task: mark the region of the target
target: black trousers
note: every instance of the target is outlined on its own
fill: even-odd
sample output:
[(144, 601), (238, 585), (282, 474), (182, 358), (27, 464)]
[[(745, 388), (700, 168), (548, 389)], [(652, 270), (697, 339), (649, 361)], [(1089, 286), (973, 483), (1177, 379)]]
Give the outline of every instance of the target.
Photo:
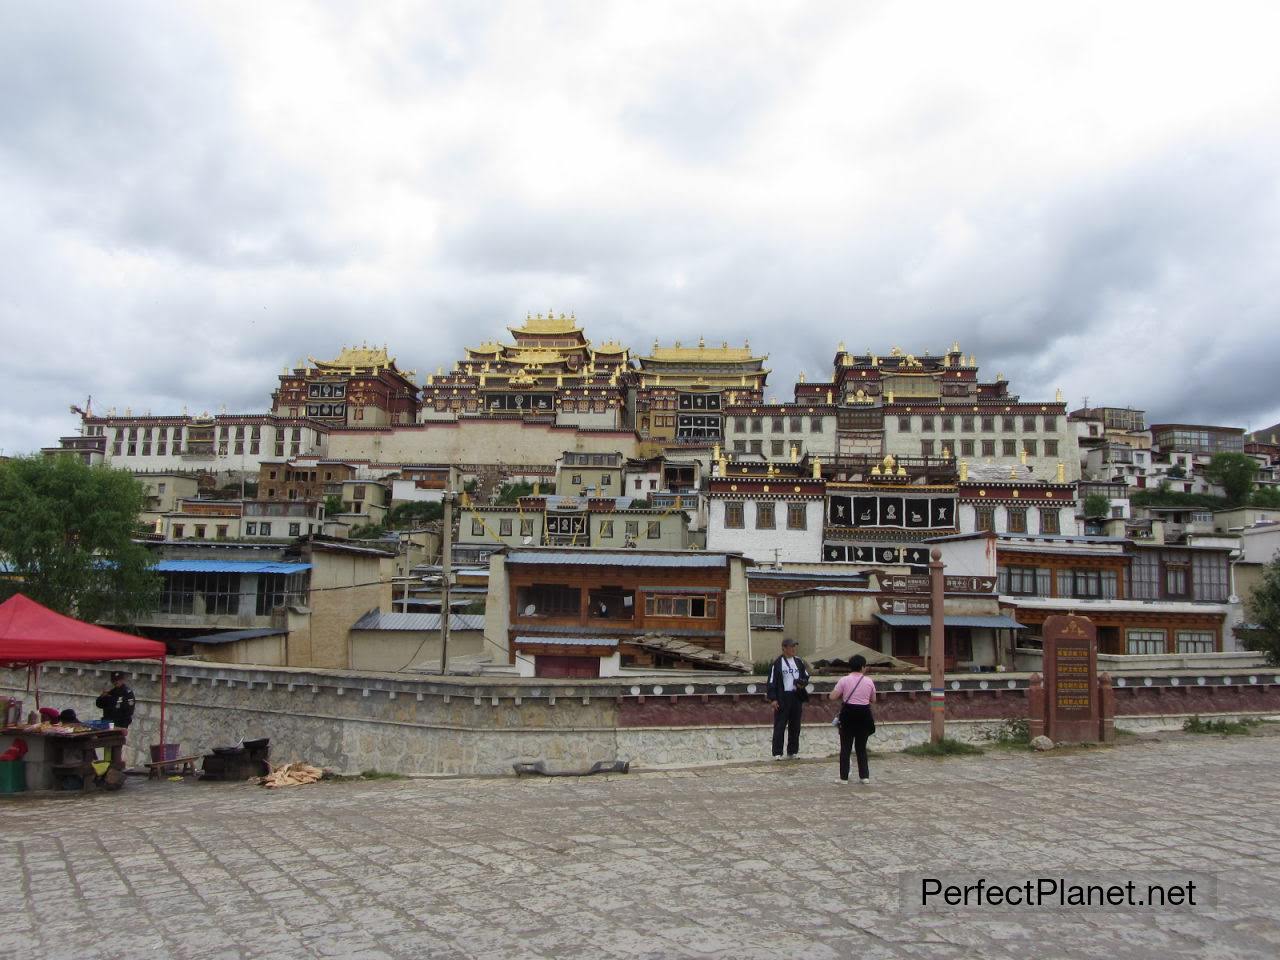
[(803, 704), (794, 693), (781, 692), (777, 702), (779, 707), (775, 710), (772, 744), (772, 755), (777, 756), (783, 755), (784, 731), (786, 735), (786, 752), (788, 756), (795, 756), (799, 751), (799, 742)]
[(867, 744), (870, 734), (870, 708), (865, 706), (847, 706), (842, 709), (839, 728), (840, 743), (839, 764), (839, 775), (842, 780), (848, 780), (850, 775), (850, 752), (856, 753), (859, 779), (869, 779), (869, 767), (867, 749)]

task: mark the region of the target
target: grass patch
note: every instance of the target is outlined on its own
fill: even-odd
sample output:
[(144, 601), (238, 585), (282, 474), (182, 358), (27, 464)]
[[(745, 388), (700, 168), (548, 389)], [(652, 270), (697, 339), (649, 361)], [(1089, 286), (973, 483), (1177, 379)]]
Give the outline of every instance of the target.
[(996, 731), (987, 738), (995, 747), (1006, 749), (1029, 749), (1030, 745), (1029, 720), (1023, 718), (1006, 718)]
[(1245, 718), (1238, 720), (1205, 720), (1198, 716), (1193, 716), (1185, 721), (1183, 730), (1190, 733), (1232, 735), (1247, 735), (1261, 722), (1255, 719)]
[(967, 755), (980, 755), (985, 752), (979, 747), (963, 742), (944, 737), (939, 743), (935, 744), (931, 742), (909, 746), (903, 749), (902, 753), (913, 756), (928, 757), (937, 757)]

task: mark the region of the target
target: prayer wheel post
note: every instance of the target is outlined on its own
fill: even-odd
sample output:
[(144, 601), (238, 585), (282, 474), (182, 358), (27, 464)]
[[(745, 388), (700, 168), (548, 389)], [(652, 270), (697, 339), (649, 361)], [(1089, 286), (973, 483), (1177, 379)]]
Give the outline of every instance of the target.
[(930, 643), (929, 656), (931, 680), (930, 713), (930, 738), (932, 743), (937, 744), (943, 740), (945, 733), (945, 679), (944, 675), (945, 657), (944, 590), (943, 564), (941, 550), (935, 547), (931, 552), (929, 569), (931, 600), (930, 611)]

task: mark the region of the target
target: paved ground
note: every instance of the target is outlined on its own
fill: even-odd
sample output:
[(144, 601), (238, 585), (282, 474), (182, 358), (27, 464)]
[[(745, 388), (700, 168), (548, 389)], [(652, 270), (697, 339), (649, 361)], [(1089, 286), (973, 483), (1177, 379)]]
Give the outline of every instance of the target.
[[(831, 764), (781, 764), (584, 779), (407, 781), (328, 784), (272, 792), (246, 785), (132, 783), (124, 793), (77, 799), (23, 799), (0, 802), (0, 956), (30, 958), (139, 958), (341, 957), (346, 958), (722, 957), (738, 960), (782, 957), (1275, 958), (1280, 947), (1280, 737), (1180, 737), (1048, 756), (1003, 752), (938, 762), (897, 756), (874, 758), (874, 786), (836, 786)], [(897, 875), (902, 871), (991, 872), (1031, 879), (1086, 868), (1122, 882), (1152, 873), (1217, 875), (1219, 905), (1186, 911), (902, 912)]]

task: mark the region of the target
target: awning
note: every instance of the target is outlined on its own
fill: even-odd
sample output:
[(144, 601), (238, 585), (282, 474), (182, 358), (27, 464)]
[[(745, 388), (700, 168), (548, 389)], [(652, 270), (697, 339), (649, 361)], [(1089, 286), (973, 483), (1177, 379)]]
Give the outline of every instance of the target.
[[(978, 616), (948, 615), (943, 617), (945, 626), (1003, 629), (1026, 629), (1025, 626), (1006, 616)], [(926, 615), (887, 614), (877, 613), (876, 617), (887, 625), (895, 627), (929, 627), (932, 619)]]
[(196, 637), (186, 638), (186, 642), (204, 645), (219, 645), (244, 640), (255, 639), (272, 636), (286, 636), (289, 630), (281, 628), (257, 628), (201, 635)]
[(165, 559), (156, 563), (153, 569), (158, 572), (231, 573), (294, 574), (309, 570), (312, 566), (307, 563), (296, 563), (277, 561), (210, 560), (203, 559)]
[(514, 641), (517, 646), (531, 646), (544, 645), (567, 646), (603, 647), (617, 647), (619, 642), (617, 637), (522, 636), (521, 636), (516, 636)]

